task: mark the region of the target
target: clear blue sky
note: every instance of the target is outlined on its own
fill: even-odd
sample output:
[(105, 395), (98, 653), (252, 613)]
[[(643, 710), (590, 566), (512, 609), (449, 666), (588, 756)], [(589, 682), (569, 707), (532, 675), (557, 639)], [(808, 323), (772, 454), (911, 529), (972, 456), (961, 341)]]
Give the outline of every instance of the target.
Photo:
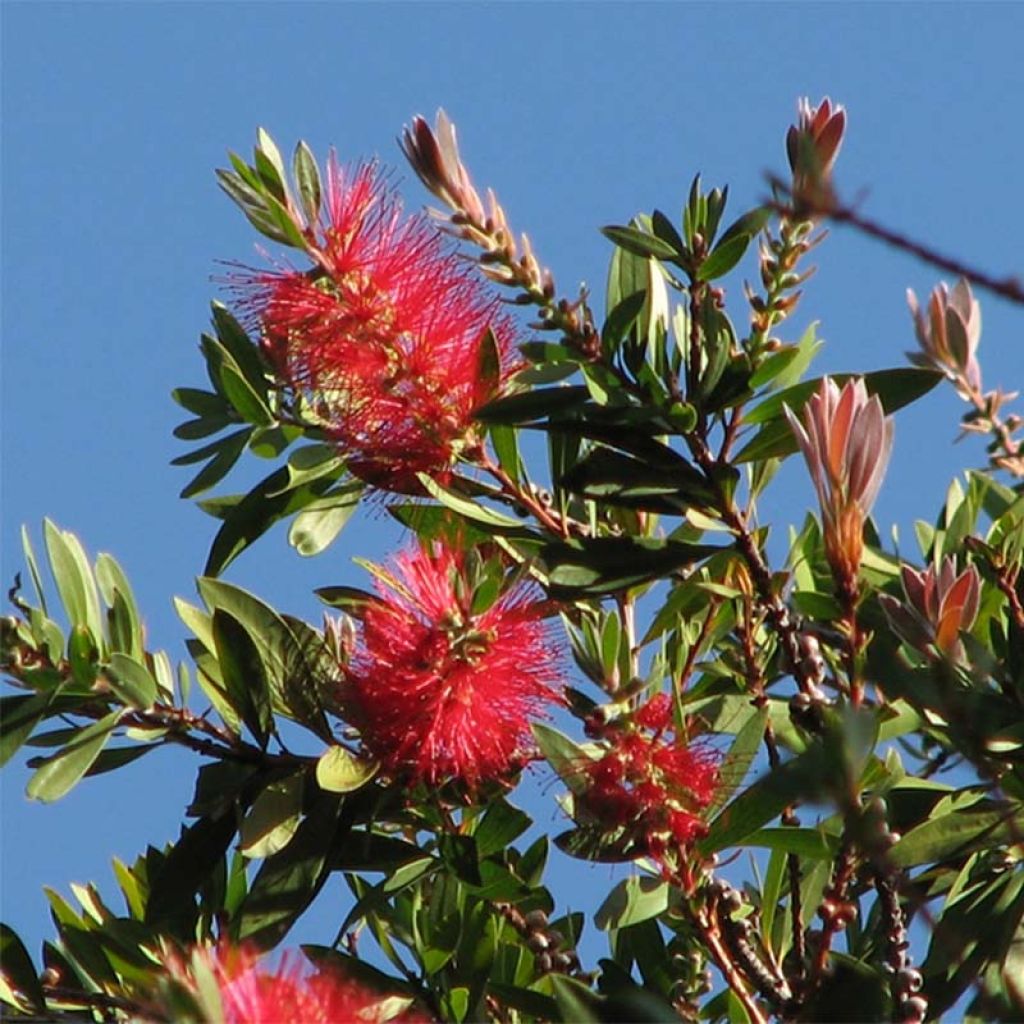
[[(411, 115), (444, 106), (455, 121), (477, 183), (494, 185), (518, 229), (527, 230), (566, 294), (586, 279), (600, 296), (610, 249), (595, 228), (656, 206), (676, 214), (694, 172), (730, 187), (736, 214), (764, 195), (762, 172), (784, 168), (783, 138), (798, 96), (828, 94), (848, 107), (850, 125), (836, 180), (848, 197), (867, 189), (867, 212), (997, 272), (1022, 272), (1020, 115), (1024, 4), (277, 4), (9, 3), (3, 5), (3, 320), (2, 589), (21, 566), (17, 529), (48, 516), (79, 534), (91, 553), (109, 549), (126, 567), (148, 621), (150, 643), (182, 657), (185, 631), (170, 608), (172, 594), (191, 595), (216, 524), (176, 495), (189, 477), (167, 463), (184, 449), (169, 433), (182, 416), (167, 394), (173, 386), (203, 384), (197, 347), (220, 258), (257, 262), (252, 231), (214, 184), (226, 148), (248, 151), (257, 125), (268, 127), (285, 149), (304, 136), (321, 157), (332, 143), (344, 159), (374, 154), (399, 166), (396, 136)], [(24, 757), (3, 773), (2, 914), (34, 949), (51, 933), (40, 886), (95, 879), (112, 892), (109, 860), (175, 837), (197, 768), (187, 753), (156, 753), (123, 773), (87, 781), (56, 807), (26, 802)], [(935, 272), (839, 229), (823, 247), (790, 336), (816, 318), (828, 343), (819, 370), (867, 369), (900, 364), (912, 342), (903, 289), (930, 290)], [(946, 388), (898, 418), (895, 454), (876, 514), (884, 527), (933, 514), (956, 468), (984, 459), (977, 441), (952, 448), (959, 403)], [(351, 554), (382, 555), (399, 537), (379, 512), (354, 521), (328, 555), (306, 563), (290, 552), (280, 529), (229, 569), (229, 577), (291, 612), (317, 618), (313, 586), (363, 582)], [(981, 354), (986, 383), (1010, 388), (1024, 380), (1023, 311), (982, 295), (985, 326)], [(801, 518), (812, 491), (796, 464), (770, 490), (762, 514), (778, 524)], [(576, 867), (580, 890), (606, 887), (607, 869)], [(410, 207), (426, 201), (412, 173), (401, 171)], [(733, 313), (743, 316), (739, 277), (733, 276)], [(550, 801), (539, 811), (542, 824), (559, 825)]]

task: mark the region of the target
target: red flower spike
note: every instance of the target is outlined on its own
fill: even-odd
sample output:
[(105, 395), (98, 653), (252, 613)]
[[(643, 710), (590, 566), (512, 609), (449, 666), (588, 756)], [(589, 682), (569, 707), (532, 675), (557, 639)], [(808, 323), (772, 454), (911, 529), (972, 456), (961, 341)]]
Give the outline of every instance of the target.
[[(444, 479), (461, 452), (472, 443), (473, 412), (496, 394), (521, 363), (514, 352), (514, 326), (485, 281), (463, 262), (422, 215), (403, 219), (401, 202), (373, 164), (344, 169), (331, 157), (326, 182), (326, 219), (310, 227), (310, 254), (317, 264), (309, 273), (291, 269), (250, 274), (235, 280), (243, 302), (282, 387), (304, 401), (318, 424), (332, 437), (354, 473), (383, 490), (418, 492), (417, 472)], [(493, 337), (496, 351), (487, 354), (488, 338)], [(481, 367), (496, 362), (488, 374)]]
[(543, 621), (544, 607), (526, 582), (514, 585), (478, 616), (469, 611), (471, 596), (463, 554), (442, 546), (431, 549), (417, 547), (396, 557), (390, 582), (376, 585), (381, 599), (364, 612), (360, 639), (346, 672), (344, 701), (351, 721), (360, 729), (364, 746), (390, 776), (434, 786), (454, 779), (472, 788), (489, 781), (502, 781), (522, 765), (530, 745), (529, 719), (543, 715), (545, 706), (558, 699), (553, 689), (558, 680), (557, 653)]
[(293, 957), (285, 956), (275, 970), (264, 966), (258, 953), (247, 947), (225, 946), (193, 949), (190, 961), (174, 958), (168, 965), (171, 976), (192, 990), (197, 989), (193, 968), (201, 966), (212, 973), (218, 987), (224, 1024), (280, 1024), (285, 1021), (300, 1021), (304, 1024), (336, 1024), (357, 1020), (362, 1024), (383, 1024), (386, 1020), (400, 1024), (427, 1024), (428, 1018), (410, 1009), (395, 1017), (394, 999), (369, 990), (331, 969), (311, 970)]
[(663, 730), (670, 724), (672, 713), (672, 699), (666, 694), (662, 693), (655, 696), (636, 712), (634, 719), (637, 725), (658, 732)]

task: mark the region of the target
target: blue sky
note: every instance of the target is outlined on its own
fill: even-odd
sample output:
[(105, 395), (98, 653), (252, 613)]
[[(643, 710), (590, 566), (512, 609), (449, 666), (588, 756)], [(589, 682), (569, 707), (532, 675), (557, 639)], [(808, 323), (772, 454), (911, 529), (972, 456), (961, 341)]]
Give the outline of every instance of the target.
[[(168, 397), (172, 386), (203, 384), (197, 337), (206, 324), (219, 259), (259, 263), (253, 232), (215, 185), (212, 169), (224, 164), (226, 148), (247, 152), (261, 124), (287, 149), (304, 136), (321, 157), (334, 144), (343, 160), (373, 154), (401, 168), (395, 137), (413, 114), (445, 107), (454, 120), (477, 184), (494, 186), (517, 229), (526, 231), (567, 295), (585, 280), (600, 297), (610, 248), (595, 229), (656, 206), (676, 215), (696, 170), (710, 183), (729, 183), (734, 214), (764, 196), (763, 171), (784, 168), (783, 137), (799, 96), (828, 94), (848, 107), (850, 126), (836, 181), (874, 217), (999, 273), (1022, 272), (1020, 190), (1023, 4), (477, 4), (7, 3), (3, 7), (3, 144), (2, 577), (4, 590), (21, 564), (17, 531), (26, 522), (37, 536), (44, 515), (77, 532), (91, 553), (110, 550), (126, 568), (147, 618), (150, 644), (182, 657), (185, 631), (171, 609), (172, 594), (191, 596), (216, 524), (176, 494), (189, 478), (167, 462), (183, 450), (170, 431), (184, 417)], [(109, 860), (174, 838), (197, 766), (185, 753), (157, 753), (122, 773), (87, 781), (55, 807), (27, 803), (23, 757), (3, 773), (2, 914), (35, 948), (50, 932), (41, 886), (96, 879), (110, 890)], [(817, 253), (820, 267), (786, 336), (793, 339), (814, 318), (827, 342), (818, 370), (872, 369), (899, 364), (912, 339), (903, 290), (928, 291), (939, 277), (934, 271), (839, 228)], [(898, 418), (894, 459), (876, 513), (883, 528), (933, 516), (953, 473), (984, 458), (976, 440), (952, 448), (960, 405), (944, 388)], [(400, 538), (386, 516), (370, 513), (351, 523), (331, 552), (307, 563), (291, 553), (279, 529), (230, 568), (228, 576), (289, 612), (318, 618), (312, 587), (363, 581), (350, 556), (385, 554)], [(1012, 389), (1024, 375), (1020, 310), (982, 294), (985, 328), (980, 352), (986, 384)], [(801, 519), (812, 489), (794, 461), (761, 504), (763, 517), (780, 524)], [(398, 178), (411, 208), (427, 200), (413, 174), (403, 168)], [(741, 277), (755, 274), (749, 258), (730, 279), (733, 312), (742, 317)], [(605, 887), (607, 868), (575, 869), (585, 888)], [(539, 810), (541, 823), (558, 824), (550, 802)], [(242, 481), (270, 470), (251, 459)]]

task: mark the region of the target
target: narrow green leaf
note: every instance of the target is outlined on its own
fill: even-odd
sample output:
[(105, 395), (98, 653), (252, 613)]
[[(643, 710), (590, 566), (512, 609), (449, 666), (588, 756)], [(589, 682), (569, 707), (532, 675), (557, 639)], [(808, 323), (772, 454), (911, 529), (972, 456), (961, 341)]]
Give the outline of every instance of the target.
[(698, 270), (698, 279), (705, 282), (717, 279), (732, 270), (743, 256), (751, 240), (751, 236), (746, 234), (738, 234), (720, 242), (704, 260)]
[(0, 1000), (7, 1005), (13, 1004), (28, 1009), (45, 1016), (46, 1000), (34, 965), (24, 945), (14, 931), (7, 924), (0, 924), (0, 962), (4, 966), (0, 976)]
[(445, 506), (476, 523), (498, 530), (520, 532), (524, 529), (521, 521), (486, 507), (442, 485), (425, 473), (418, 473), (417, 477), (428, 494)]
[(125, 712), (120, 709), (110, 713), (95, 723), (81, 730), (73, 741), (56, 754), (44, 761), (29, 780), (26, 791), (29, 798), (47, 802), (53, 802), (65, 795), (77, 784), (99, 755)]
[(320, 890), (330, 873), (327, 861), (329, 852), (336, 849), (340, 839), (349, 829), (341, 817), (344, 797), (324, 793), (300, 824), (295, 836), (284, 850), (264, 861), (232, 924), (234, 938), (238, 941), (250, 941), (260, 948), (269, 949), (277, 945)]
[(122, 652), (114, 652), (110, 656), (107, 666), (107, 683), (120, 700), (130, 707), (142, 709), (151, 707), (156, 700), (158, 690), (156, 681), (146, 666), (129, 655)]
[(312, 557), (324, 551), (337, 537), (357, 508), (364, 489), (362, 482), (356, 482), (323, 497), (301, 511), (294, 519), (289, 529), (288, 538), (289, 543), (302, 557)]
[(252, 435), (252, 428), (247, 426), (218, 440), (213, 444), (202, 449), (214, 455), (209, 461), (180, 492), (181, 498), (190, 498), (209, 489), (221, 481), (233, 467), (245, 449), (246, 444)]
[(293, 174), (307, 221), (311, 225), (316, 224), (319, 218), (321, 199), (321, 185), (319, 172), (315, 158), (310, 148), (304, 141), (300, 141), (294, 150), (293, 159)]
[(656, 236), (633, 227), (609, 225), (601, 228), (601, 233), (616, 245), (630, 253), (641, 257), (670, 260), (680, 255), (673, 245)]

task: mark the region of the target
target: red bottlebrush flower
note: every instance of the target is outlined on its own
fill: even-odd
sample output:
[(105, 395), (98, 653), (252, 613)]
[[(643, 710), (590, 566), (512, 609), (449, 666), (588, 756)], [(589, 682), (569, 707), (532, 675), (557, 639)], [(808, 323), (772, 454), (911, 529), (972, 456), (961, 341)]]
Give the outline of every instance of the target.
[(378, 582), (379, 601), (369, 605), (362, 616), (361, 637), (346, 673), (346, 701), (349, 718), (359, 727), (364, 744), (389, 775), (433, 786), (454, 779), (474, 788), (484, 782), (501, 780), (521, 766), (530, 743), (529, 721), (557, 698), (553, 688), (559, 677), (555, 650), (543, 620), (545, 609), (527, 582), (515, 584), (481, 613), (472, 612), (473, 595), (463, 554), (439, 545), (432, 549), (417, 547), (398, 556), (386, 583)]
[(938, 370), (951, 379), (965, 398), (969, 390), (981, 393), (981, 371), (975, 354), (980, 340), (981, 326), (980, 307), (966, 279), (961, 279), (951, 291), (943, 282), (932, 291), (926, 311), (920, 308), (915, 293), (908, 289), (907, 299), (914, 321), (916, 336), (920, 346), (920, 352), (907, 353), (908, 357), (915, 365)]
[(656, 696), (633, 720), (652, 707), (657, 731), (652, 736), (636, 730), (611, 735), (613, 745), (601, 758), (589, 762), (581, 770), (585, 783), (576, 797), (577, 808), (583, 813), (578, 822), (586, 827), (617, 833), (613, 841), (626, 856), (646, 855), (662, 861), (671, 851), (675, 855), (707, 832), (707, 826), (698, 813), (711, 805), (720, 785), (720, 756), (710, 747), (690, 744), (663, 734), (661, 703)]
[(225, 1024), (280, 1024), (287, 1021), (300, 1021), (304, 1024), (335, 1024), (358, 1021), (362, 1024), (382, 1024), (389, 1020), (406, 1024), (427, 1024), (427, 1017), (396, 1004), (400, 997), (382, 995), (367, 989), (332, 969), (312, 970), (287, 954), (276, 969), (264, 966), (258, 953), (247, 947), (225, 946), (195, 948), (187, 960), (175, 957), (167, 963), (171, 977), (196, 995), (205, 1012), (216, 1013), (218, 1008), (204, 1005), (209, 994), (197, 983), (197, 975), (213, 975), (220, 1001), (219, 1012)]
[(635, 713), (634, 720), (637, 725), (655, 732), (659, 732), (665, 729), (671, 721), (672, 715), (672, 701), (668, 694), (660, 693), (652, 698)]
[(906, 603), (901, 602), (889, 595), (880, 595), (883, 606), (896, 632), (911, 646), (925, 653), (932, 643), (940, 652), (956, 660), (962, 655), (959, 632), (970, 630), (979, 611), (981, 579), (973, 564), (958, 574), (955, 556), (943, 558), (940, 566), (930, 565), (923, 573), (904, 564), (901, 574)]
[(827, 377), (822, 379), (819, 391), (808, 400), (803, 411), (803, 425), (787, 406), (784, 411), (810, 469), (822, 512), (826, 553), (841, 588), (854, 591), (863, 551), (863, 526), (878, 493), (891, 453), (894, 427), (892, 419), (886, 416), (878, 396), (869, 397), (862, 379), (850, 379), (841, 389)]
[(251, 274), (235, 282), (244, 295), (242, 302), (281, 384), (334, 440), (355, 474), (386, 490), (417, 491), (419, 471), (443, 477), (462, 451), (472, 444), (473, 414), (520, 365), (513, 351), (514, 326), (483, 279), (464, 263), (422, 215), (403, 219), (401, 201), (372, 164), (344, 170), (332, 156), (327, 170), (325, 216), (309, 229), (309, 252), (317, 265), (308, 272), (289, 269)]

